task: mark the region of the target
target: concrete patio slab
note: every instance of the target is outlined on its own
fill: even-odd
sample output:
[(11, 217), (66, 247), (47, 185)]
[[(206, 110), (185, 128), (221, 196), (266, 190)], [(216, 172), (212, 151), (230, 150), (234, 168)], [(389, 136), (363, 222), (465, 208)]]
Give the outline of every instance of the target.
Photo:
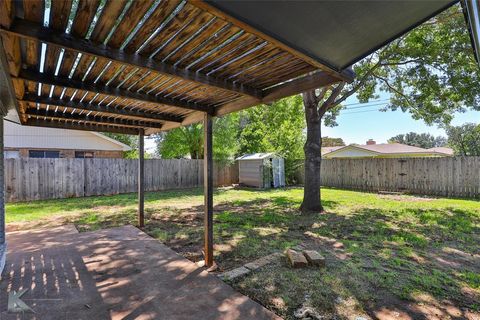
[[(72, 225), (60, 228), (7, 234), (8, 248), (7, 261), (0, 285), (0, 319), (89, 319), (281, 319), (247, 297), (240, 294), (216, 277), (208, 273), (133, 226), (106, 229), (94, 232), (78, 233)], [(8, 291), (25, 289), (29, 289), (21, 299), (34, 310), (34, 314), (13, 314), (7, 312)]]

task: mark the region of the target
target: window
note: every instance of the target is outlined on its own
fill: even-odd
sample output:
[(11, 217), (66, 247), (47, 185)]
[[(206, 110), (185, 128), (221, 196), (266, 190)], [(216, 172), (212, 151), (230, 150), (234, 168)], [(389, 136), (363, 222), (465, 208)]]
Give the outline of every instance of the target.
[(4, 152), (4, 156), (5, 158), (9, 158), (12, 159), (10, 158), (16, 159), (20, 158), (20, 156), (19, 151), (7, 150)]
[(29, 150), (29, 157), (32, 158), (59, 158), (60, 156), (60, 152), (58, 151), (38, 150)]
[(94, 152), (82, 151), (75, 151), (75, 158), (94, 158)]

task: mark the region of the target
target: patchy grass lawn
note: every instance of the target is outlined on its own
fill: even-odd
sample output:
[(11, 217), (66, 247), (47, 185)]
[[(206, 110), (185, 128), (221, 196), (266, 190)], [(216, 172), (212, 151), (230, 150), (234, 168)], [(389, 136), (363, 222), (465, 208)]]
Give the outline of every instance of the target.
[[(221, 270), (228, 270), (265, 255), (299, 244), (320, 251), (327, 259), (327, 268), (290, 269), (283, 260), (263, 268), (232, 284), (236, 288), (287, 319), (293, 319), (293, 312), (306, 302), (328, 318), (353, 318), (357, 316), (386, 319), (480, 319), (480, 201), (383, 195), (331, 189), (323, 189), (324, 205), (328, 214), (302, 217), (297, 210), (302, 199), (303, 190), (299, 188), (265, 191), (227, 189), (216, 189), (214, 215), (215, 258)], [(136, 223), (136, 194), (11, 204), (7, 205), (7, 229), (14, 230), (73, 223), (82, 231)], [(201, 189), (146, 193), (146, 232), (192, 260), (199, 259), (202, 241), (203, 195)]]

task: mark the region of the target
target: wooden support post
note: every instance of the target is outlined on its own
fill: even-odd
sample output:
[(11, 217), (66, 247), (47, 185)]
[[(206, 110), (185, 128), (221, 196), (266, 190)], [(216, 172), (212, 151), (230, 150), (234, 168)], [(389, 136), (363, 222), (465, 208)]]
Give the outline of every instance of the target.
[(139, 149), (138, 172), (138, 224), (140, 228), (143, 228), (145, 224), (144, 221), (144, 129), (139, 129)]
[(213, 165), (212, 132), (212, 116), (205, 112), (204, 117), (204, 193), (204, 254), (205, 264), (208, 268), (213, 266)]
[[(0, 277), (5, 266), (6, 254), (6, 250), (5, 217), (5, 199), (4, 176), (5, 169), (4, 164), (4, 125), (3, 114), (0, 118)], [(0, 100), (0, 107), (2, 107), (2, 103)]]

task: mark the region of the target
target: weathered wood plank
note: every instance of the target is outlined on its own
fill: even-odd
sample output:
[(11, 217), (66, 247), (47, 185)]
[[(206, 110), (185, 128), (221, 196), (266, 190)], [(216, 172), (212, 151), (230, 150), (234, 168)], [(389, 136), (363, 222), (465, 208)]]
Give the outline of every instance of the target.
[(148, 102), (162, 105), (171, 106), (183, 109), (213, 113), (213, 107), (182, 101), (169, 98), (141, 93), (136, 93), (126, 90), (108, 86), (103, 84), (87, 83), (66, 78), (58, 77), (42, 74), (32, 70), (21, 70), (18, 75), (19, 80), (20, 79), (46, 84), (70, 88), (79, 90), (88, 91), (92, 93), (99, 93), (111, 96), (121, 97), (144, 102)]
[[(11, 25), (9, 29), (1, 29), (1, 34), (7, 34), (11, 37), (19, 38), (18, 37), (45, 42), (51, 46), (60, 47), (78, 52), (95, 56), (99, 58), (111, 60), (117, 63), (154, 71), (166, 75), (194, 82), (211, 87), (213, 87), (258, 98), (261, 98), (261, 92), (254, 88), (211, 76), (181, 68), (134, 53), (128, 53), (123, 50), (90, 41), (82, 38), (64, 34), (64, 33), (53, 29), (44, 27), (40, 24), (17, 18)], [(133, 3), (139, 3), (142, 1), (136, 1)], [(138, 14), (133, 15), (140, 18)]]
[(136, 119), (149, 120), (151, 119), (174, 122), (181, 122), (183, 118), (176, 115), (157, 113), (141, 111), (142, 110), (129, 110), (120, 108), (118, 109), (113, 109), (97, 103), (88, 103), (76, 101), (72, 101), (69, 99), (61, 99), (35, 96), (32, 92), (24, 96), (22, 100), (29, 103), (37, 103), (63, 107), (68, 108), (74, 108), (80, 110), (105, 113), (105, 114), (129, 116)]
[[(115, 194), (136, 192), (138, 188), (139, 167), (138, 160), (122, 159), (69, 159), (65, 158), (57, 159), (45, 159), (23, 158), (21, 159), (6, 159), (5, 163), (6, 185), (6, 198), (8, 202), (39, 200)], [(160, 159), (145, 160), (144, 174), (146, 191), (156, 191), (172, 189), (197, 188), (203, 186), (203, 179), (201, 175), (203, 168), (203, 160), (177, 159), (168, 160)], [(236, 164), (228, 166), (220, 163), (215, 164), (214, 180), (225, 185), (238, 184), (238, 168)], [(223, 172), (227, 172), (230, 179), (218, 178)]]

